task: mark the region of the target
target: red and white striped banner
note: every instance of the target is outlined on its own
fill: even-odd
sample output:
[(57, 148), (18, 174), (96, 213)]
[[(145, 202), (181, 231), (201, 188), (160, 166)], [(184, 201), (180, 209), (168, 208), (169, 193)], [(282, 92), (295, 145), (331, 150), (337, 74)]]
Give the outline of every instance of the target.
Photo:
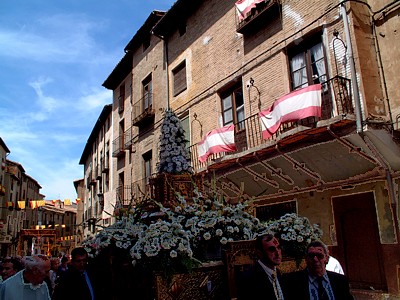
[(282, 97), (273, 103), (272, 107), (259, 113), (264, 140), (270, 138), (279, 128), (282, 123), (303, 119), (312, 116), (321, 117), (321, 84), (316, 84), (292, 92)]
[(236, 147), (234, 137), (234, 125), (229, 125), (231, 126), (227, 126), (217, 129), (215, 129), (207, 133), (203, 139), (198, 145), (198, 151), (199, 161), (202, 162), (206, 161), (209, 155), (216, 153), (225, 152), (231, 152), (236, 151)]
[(235, 5), (239, 20), (243, 20), (246, 17), (247, 13), (251, 11), (251, 9), (256, 7), (256, 4), (266, 1), (264, 0), (240, 0), (236, 1)]

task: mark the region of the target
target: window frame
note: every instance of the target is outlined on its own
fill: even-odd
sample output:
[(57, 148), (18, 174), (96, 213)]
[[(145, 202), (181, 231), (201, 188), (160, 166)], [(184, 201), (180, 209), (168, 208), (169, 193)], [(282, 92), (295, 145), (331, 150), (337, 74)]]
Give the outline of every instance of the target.
[(153, 163), (152, 154), (152, 150), (146, 152), (142, 155), (143, 163), (143, 177), (145, 180), (146, 184), (149, 184), (151, 176), (152, 176), (152, 169)]
[(172, 71), (173, 83), (173, 96), (176, 96), (181, 93), (187, 89), (187, 75), (186, 60), (184, 60), (176, 66)]
[[(245, 129), (244, 121), (246, 116), (245, 113), (245, 107), (243, 91), (242, 82), (233, 86), (220, 94), (221, 102), (221, 106), (222, 118), (223, 126), (227, 126), (232, 124), (236, 124), (235, 125), (237, 131)], [(231, 120), (227, 120), (227, 116), (229, 111), (231, 111), (230, 116), (231, 114)], [(230, 101), (230, 103), (226, 103), (228, 106), (225, 105), (225, 100)], [(242, 97), (238, 97), (240, 93)]]
[[(313, 84), (326, 82), (328, 79), (328, 67), (326, 53), (321, 33), (312, 36), (308, 38), (304, 41), (298, 45), (291, 47), (288, 51), (288, 60), (289, 70), (290, 76), (291, 90), (295, 90), (304, 87), (309, 86)], [(322, 57), (317, 60), (319, 61), (323, 60), (325, 73), (321, 74), (314, 73), (317, 71), (314, 67), (318, 61), (313, 61), (312, 56), (313, 56), (311, 50), (321, 44), (322, 53)], [(303, 68), (306, 72), (306, 77), (308, 79), (300, 84), (296, 84), (294, 78), (294, 73)], [(300, 68), (293, 70), (292, 62), (294, 58), (300, 55), (302, 54), (305, 65)]]
[(152, 74), (149, 74), (142, 82), (142, 94), (143, 104), (142, 102), (143, 107), (143, 111), (144, 111), (151, 108), (153, 103), (152, 94), (153, 94), (152, 85)]

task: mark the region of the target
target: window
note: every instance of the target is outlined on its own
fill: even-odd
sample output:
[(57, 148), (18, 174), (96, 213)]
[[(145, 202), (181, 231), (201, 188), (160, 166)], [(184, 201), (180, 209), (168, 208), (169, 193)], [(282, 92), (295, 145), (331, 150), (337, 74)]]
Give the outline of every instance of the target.
[[(331, 117), (333, 109), (332, 99), (326, 84), (324, 84), (327, 80), (326, 60), (322, 40), (321, 34), (310, 38), (288, 51), (292, 86), (292, 90), (303, 88), (313, 84), (322, 83), (322, 119), (327, 119)], [(313, 123), (316, 121), (315, 117), (309, 117), (300, 122), (305, 126), (309, 123)]]
[(124, 120), (121, 120), (119, 123), (119, 136), (120, 140), (119, 147), (120, 150), (123, 150), (124, 140), (124, 133), (125, 131)]
[(143, 110), (147, 110), (147, 109), (152, 107), (152, 78), (150, 74), (142, 83), (143, 89), (142, 94), (143, 92)]
[(125, 85), (124, 83), (120, 85), (118, 103), (119, 106), (118, 107), (119, 112), (122, 112), (124, 109), (125, 92)]
[(244, 106), (243, 91), (241, 85), (240, 86), (236, 86), (232, 89), (222, 94), (221, 95), (222, 106), (223, 120), (223, 125), (225, 126), (233, 124), (236, 124), (238, 130), (244, 129), (244, 121), (245, 117)]
[(184, 61), (179, 65), (172, 71), (173, 75), (173, 95), (176, 96), (187, 88), (186, 68), (186, 61)]
[(259, 220), (264, 221), (276, 220), (288, 213), (297, 213), (297, 203), (294, 199), (294, 201), (290, 201), (281, 203), (273, 204), (262, 206), (257, 207), (256, 211), (256, 215)]
[(143, 158), (144, 164), (144, 176), (146, 184), (149, 184), (149, 180), (151, 176), (152, 172), (152, 151), (150, 151), (142, 155)]
[(290, 69), (292, 84), (292, 89), (294, 90), (314, 84), (326, 82), (327, 78), (325, 63), (325, 58), (323, 46), (321, 40), (321, 36), (318, 37), (304, 43), (289, 52)]
[(180, 116), (181, 125), (185, 132), (185, 138), (187, 141), (186, 145), (187, 149), (191, 144), (190, 131), (189, 112), (187, 111), (186, 113)]

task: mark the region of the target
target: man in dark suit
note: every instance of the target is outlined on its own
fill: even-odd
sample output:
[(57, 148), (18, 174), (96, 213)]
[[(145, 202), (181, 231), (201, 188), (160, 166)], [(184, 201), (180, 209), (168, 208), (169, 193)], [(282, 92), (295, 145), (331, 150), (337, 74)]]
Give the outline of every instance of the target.
[(256, 249), (259, 255), (259, 258), (250, 271), (237, 281), (240, 286), (238, 289), (238, 300), (255, 300), (262, 299), (283, 300), (283, 294), (279, 283), (281, 276), (276, 267), (281, 263), (282, 257), (281, 248), (278, 240), (272, 235), (266, 234), (257, 237), (256, 242)]
[(88, 254), (86, 250), (82, 247), (77, 247), (72, 250), (71, 255), (71, 260), (70, 264), (68, 268), (63, 275), (59, 279), (54, 289), (52, 300), (94, 300), (98, 299), (95, 293), (93, 278), (92, 274), (89, 274), (88, 265)]
[(286, 274), (282, 280), (282, 282), (285, 300), (289, 300), (293, 299), (300, 300), (352, 300), (354, 299), (350, 291), (349, 283), (347, 279), (344, 275), (328, 271), (326, 271), (326, 267), (329, 257), (328, 251), (326, 245), (320, 241), (313, 241), (307, 246), (306, 259), (307, 268), (304, 270)]

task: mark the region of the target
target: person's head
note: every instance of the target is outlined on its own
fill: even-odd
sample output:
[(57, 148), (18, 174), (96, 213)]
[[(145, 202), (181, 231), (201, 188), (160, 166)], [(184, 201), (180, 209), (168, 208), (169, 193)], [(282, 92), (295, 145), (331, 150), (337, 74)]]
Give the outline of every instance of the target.
[(61, 259), (61, 265), (66, 266), (69, 262), (69, 258), (67, 256), (63, 256)]
[(53, 271), (57, 270), (60, 264), (60, 260), (58, 258), (54, 257), (50, 259), (51, 266), (51, 270), (55, 270)]
[(48, 276), (50, 268), (50, 260), (46, 256), (42, 255), (36, 255), (34, 256), (28, 256), (24, 257), (23, 261), (25, 267), (23, 275), (25, 280), (29, 282), (35, 286), (40, 284), (44, 282), (44, 281)]
[(306, 252), (306, 259), (307, 267), (311, 275), (316, 276), (323, 276), (326, 272), (326, 266), (329, 256), (328, 249), (324, 243), (320, 241), (313, 241), (308, 244)]
[(18, 259), (14, 258), (5, 258), (2, 262), (2, 269), (1, 274), (3, 281), (14, 275), (18, 272), (23, 269), (22, 263)]
[(257, 237), (255, 244), (256, 248), (261, 254), (261, 261), (269, 268), (273, 269), (281, 263), (282, 259), (282, 254), (280, 244), (277, 238), (270, 234), (265, 234)]
[(76, 247), (78, 248), (74, 248), (71, 252), (71, 265), (77, 270), (82, 273), (86, 270), (86, 268), (88, 261), (88, 254), (86, 250), (82, 247)]

